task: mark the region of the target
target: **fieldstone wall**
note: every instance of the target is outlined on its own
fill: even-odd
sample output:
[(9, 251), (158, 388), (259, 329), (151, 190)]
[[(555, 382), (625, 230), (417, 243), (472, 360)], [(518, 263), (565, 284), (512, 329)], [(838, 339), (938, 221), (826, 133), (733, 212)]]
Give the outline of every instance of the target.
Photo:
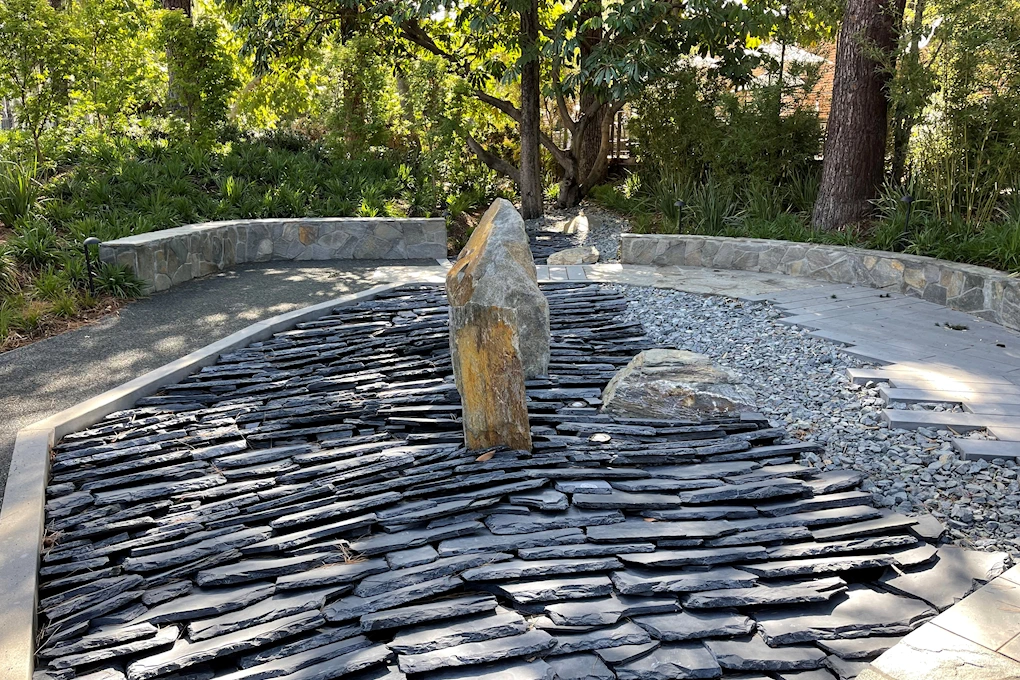
[(152, 291), (162, 291), (188, 280), (220, 271), (238, 264), (276, 260), (385, 259), (441, 259), (446, 257), (446, 226), (443, 218), (306, 218), (302, 219), (270, 219), (211, 222), (146, 233), (106, 242), (100, 246), (101, 261), (129, 265)]
[(729, 269), (812, 277), (834, 282), (874, 287), (899, 292), (972, 314), (1015, 330), (1020, 330), (1020, 279), (998, 270), (920, 256), (844, 247), (769, 240), (685, 235), (623, 234), (621, 263), (647, 265), (674, 265)]

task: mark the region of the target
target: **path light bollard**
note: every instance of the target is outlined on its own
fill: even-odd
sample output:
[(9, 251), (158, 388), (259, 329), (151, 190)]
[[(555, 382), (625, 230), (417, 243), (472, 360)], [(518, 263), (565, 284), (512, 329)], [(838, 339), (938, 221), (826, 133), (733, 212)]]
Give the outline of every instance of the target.
[(677, 215), (678, 213), (677, 222), (677, 233), (680, 233), (682, 228), (683, 210), (685, 206), (685, 202), (682, 200), (677, 200), (674, 204), (677, 209)]
[(912, 204), (914, 200), (912, 196), (908, 194), (906, 194), (901, 197), (900, 201), (906, 205), (906, 217), (904, 231), (909, 233), (910, 222), (912, 214)]
[(99, 246), (101, 242), (97, 237), (89, 237), (84, 240), (83, 247), (87, 270), (89, 291), (91, 296), (95, 297), (95, 291), (93, 273), (92, 263), (90, 255), (90, 246)]

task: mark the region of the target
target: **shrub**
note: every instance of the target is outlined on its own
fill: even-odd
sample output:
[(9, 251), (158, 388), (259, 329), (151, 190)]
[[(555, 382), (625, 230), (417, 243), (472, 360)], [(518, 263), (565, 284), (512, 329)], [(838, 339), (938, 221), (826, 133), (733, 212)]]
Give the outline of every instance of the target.
[(145, 292), (145, 284), (127, 267), (120, 265), (102, 262), (96, 275), (95, 281), (96, 291), (120, 298), (135, 298), (143, 296)]
[(12, 229), (17, 223), (31, 216), (40, 198), (42, 186), (36, 178), (37, 167), (34, 161), (30, 163), (18, 163), (11, 161), (0, 161), (0, 222)]

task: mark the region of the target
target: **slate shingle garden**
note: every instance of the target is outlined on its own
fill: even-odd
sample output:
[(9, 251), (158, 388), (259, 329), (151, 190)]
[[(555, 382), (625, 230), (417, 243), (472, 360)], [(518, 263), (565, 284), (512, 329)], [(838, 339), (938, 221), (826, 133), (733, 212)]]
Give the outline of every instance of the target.
[(535, 451), (466, 452), (462, 446), (459, 399), (450, 370), (445, 297), (439, 287), (410, 286), (329, 315), (222, 357), (218, 363), (59, 443), (53, 456), (40, 591), (38, 677), (99, 680), (200, 679), (577, 679), (762, 678), (813, 680), (850, 677), (907, 633), (1004, 568), (1006, 554), (969, 551), (938, 543), (944, 529), (936, 522), (873, 507), (859, 472), (808, 468), (798, 457), (819, 451), (754, 415), (695, 423), (613, 418), (599, 414), (601, 388), (637, 353), (653, 346), (638, 323), (620, 321), (628, 303), (621, 293), (583, 283), (547, 286), (553, 338), (550, 376), (527, 383)]

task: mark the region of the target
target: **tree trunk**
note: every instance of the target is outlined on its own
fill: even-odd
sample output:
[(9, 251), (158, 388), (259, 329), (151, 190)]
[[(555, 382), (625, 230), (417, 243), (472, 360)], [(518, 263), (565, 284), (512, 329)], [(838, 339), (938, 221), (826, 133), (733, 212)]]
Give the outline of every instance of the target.
[(521, 195), (522, 216), (526, 219), (539, 218), (543, 213), (543, 200), (539, 151), (540, 137), (540, 67), (537, 44), (539, 32), (538, 0), (523, 0), (521, 11), (521, 30), (520, 39), (522, 55), (521, 90), (521, 112), (520, 131), (521, 143), (519, 187)]
[(877, 194), (883, 180), (888, 121), (888, 102), (886, 88), (890, 74), (888, 66), (896, 44), (896, 30), (903, 12), (903, 0), (850, 0), (839, 32), (831, 110), (824, 149), (822, 179), (812, 218), (814, 226), (826, 230), (835, 230), (865, 219), (871, 211), (870, 202)]
[[(177, 84), (178, 78), (187, 77), (183, 74), (175, 73), (174, 59), (169, 46), (166, 50), (167, 62), (168, 88), (167, 93), (167, 110), (180, 114), (186, 112), (182, 101)], [(161, 0), (161, 5), (164, 10), (178, 10), (183, 12), (186, 17), (192, 18), (192, 0)]]
[[(919, 107), (913, 102), (907, 100), (908, 93), (904, 93), (901, 101), (897, 103), (893, 118), (893, 150), (891, 168), (891, 179), (898, 184), (903, 181), (906, 170), (906, 161), (912, 129), (916, 121)], [(904, 58), (902, 73), (907, 82), (920, 70), (919, 44), (923, 27), (923, 17), (926, 7), (926, 0), (914, 0), (914, 14), (909, 39), (909, 48)]]
[[(582, 132), (581, 139), (573, 140), (576, 150), (576, 156), (578, 160), (579, 178), (587, 178), (598, 161), (598, 156), (602, 148), (602, 122), (606, 114), (606, 106), (599, 106)], [(580, 42), (580, 62), (583, 66), (604, 38), (602, 28), (593, 28), (583, 31)], [(593, 88), (582, 85), (580, 93), (580, 111), (588, 111), (598, 100), (598, 94)], [(591, 4), (578, 20), (584, 22), (597, 15), (602, 15), (601, 2)], [(603, 172), (592, 178), (596, 183), (601, 183), (607, 173)]]

